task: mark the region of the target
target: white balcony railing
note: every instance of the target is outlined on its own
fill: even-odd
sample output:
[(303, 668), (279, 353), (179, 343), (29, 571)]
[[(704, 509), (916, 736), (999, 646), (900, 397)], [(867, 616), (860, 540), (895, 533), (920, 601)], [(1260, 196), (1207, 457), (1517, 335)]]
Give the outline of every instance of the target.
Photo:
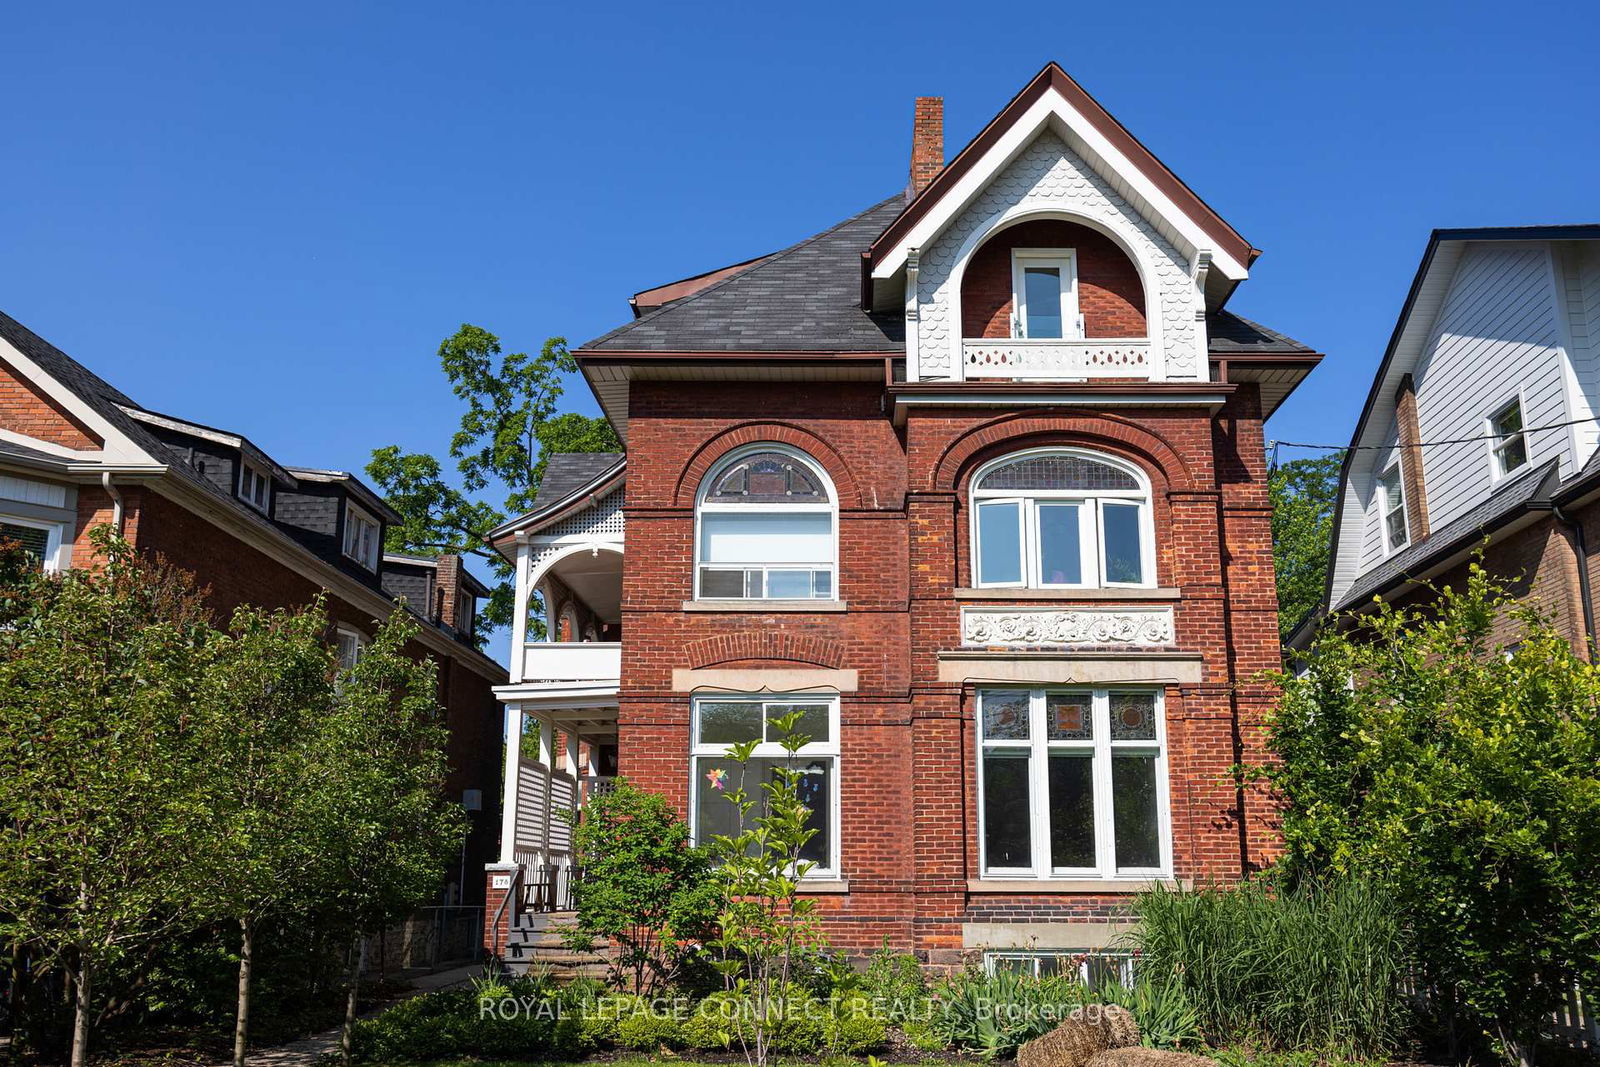
[(616, 681), (620, 678), (621, 642), (529, 642), (524, 647), (522, 682)]
[(965, 378), (1016, 378), (1069, 380), (1096, 378), (1149, 378), (1152, 372), (1149, 339), (1008, 339), (964, 339), (962, 343)]

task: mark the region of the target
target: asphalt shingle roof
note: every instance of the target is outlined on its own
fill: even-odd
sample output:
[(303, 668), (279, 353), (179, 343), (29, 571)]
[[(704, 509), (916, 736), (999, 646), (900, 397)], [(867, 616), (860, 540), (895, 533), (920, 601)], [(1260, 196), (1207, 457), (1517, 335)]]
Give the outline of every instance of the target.
[(899, 352), (904, 350), (904, 315), (872, 314), (860, 308), (860, 255), (904, 208), (904, 197), (898, 194), (827, 230), (779, 252), (707, 288), (654, 310), (582, 346), (585, 350), (656, 351), (822, 351)]
[(1505, 483), (1466, 512), (1444, 526), (1429, 532), (1429, 536), (1390, 557), (1361, 576), (1346, 593), (1334, 610), (1345, 610), (1365, 601), (1440, 556), (1459, 550), (1462, 541), (1474, 538), (1535, 501), (1548, 497), (1555, 485), (1558, 460), (1553, 459)]
[(1226, 310), (1208, 313), (1207, 324), (1210, 351), (1216, 353), (1308, 354), (1314, 352), (1312, 348), (1279, 332)]
[(619, 464), (624, 459), (624, 453), (616, 452), (596, 453), (559, 453), (551, 455), (534, 501), (534, 511), (539, 511), (563, 501), (568, 496), (587, 485)]

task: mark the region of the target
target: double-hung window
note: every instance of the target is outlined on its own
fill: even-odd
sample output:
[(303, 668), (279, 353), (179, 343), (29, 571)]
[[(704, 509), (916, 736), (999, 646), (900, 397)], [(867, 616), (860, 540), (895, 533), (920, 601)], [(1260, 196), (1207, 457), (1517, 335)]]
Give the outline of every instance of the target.
[(834, 599), (837, 586), (837, 516), (834, 493), (820, 468), (802, 455), (770, 446), (758, 446), (730, 457), (715, 468), (702, 489), (696, 514), (696, 597), (704, 599)]
[(1490, 431), (1494, 439), (1490, 442), (1496, 477), (1503, 477), (1524, 466), (1528, 461), (1527, 445), (1519, 399), (1512, 401), (1494, 413), (1489, 419)]
[(1078, 311), (1074, 252), (1067, 249), (1015, 249), (1012, 254), (1013, 278), (1013, 308), (1012, 333), (1014, 338), (1039, 339), (1081, 338), (1083, 330)]
[[(805, 825), (815, 832), (802, 849), (801, 858), (815, 865), (807, 877), (838, 877), (839, 817), (839, 708), (837, 697), (787, 696), (736, 697), (718, 696), (697, 698), (693, 704), (691, 792), (694, 838), (703, 845), (718, 835), (734, 836), (741, 831), (739, 808), (728, 799), (729, 792), (742, 786), (747, 796), (756, 800), (758, 813), (766, 795), (761, 785), (774, 781), (778, 767), (791, 767), (799, 772), (798, 795), (809, 811)], [(782, 748), (780, 735), (771, 720), (795, 713), (801, 715), (795, 732), (810, 739), (792, 757)], [(758, 741), (750, 760), (740, 764), (729, 756), (729, 745), (749, 741)]]
[(363, 511), (347, 503), (342, 554), (370, 570), (377, 570), (380, 541), (380, 527), (377, 521)]
[(1170, 822), (1168, 814), (1163, 695), (1159, 690), (1074, 689), (1044, 690), (987, 689), (978, 692), (979, 745), (980, 869), (986, 878), (1101, 878), (1161, 876), (1170, 870)]
[(341, 670), (349, 670), (355, 667), (365, 648), (366, 638), (360, 631), (338, 625), (335, 630), (337, 659)]
[(262, 470), (248, 463), (244, 463), (241, 467), (239, 491), (239, 497), (256, 509), (264, 513), (269, 510), (270, 498), (270, 479)]
[(1392, 553), (1408, 544), (1409, 534), (1401, 467), (1398, 461), (1388, 468), (1379, 480), (1378, 493), (1380, 513), (1386, 550)]
[(974, 581), (977, 586), (1061, 587), (1144, 586), (1154, 585), (1154, 540), (1148, 485), (1137, 468), (1106, 456), (1067, 450), (1046, 450), (1007, 456), (980, 469), (972, 480)]

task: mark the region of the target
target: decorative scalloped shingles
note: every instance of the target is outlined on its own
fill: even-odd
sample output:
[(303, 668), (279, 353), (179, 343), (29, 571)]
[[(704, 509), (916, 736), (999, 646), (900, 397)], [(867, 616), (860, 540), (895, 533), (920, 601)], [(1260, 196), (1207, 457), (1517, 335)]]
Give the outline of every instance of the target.
[(1100, 222), (1141, 244), (1141, 256), (1154, 265), (1159, 293), (1148, 304), (1160, 307), (1165, 376), (1168, 380), (1197, 378), (1196, 289), (1190, 278), (1187, 261), (1158, 231), (1056, 135), (1045, 131), (987, 187), (983, 194), (948, 226), (920, 256), (919, 287), (918, 357), (922, 379), (954, 378), (960, 359), (960, 337), (954, 337), (952, 308), (959, 295), (951, 292), (950, 281), (960, 247), (980, 225), (1000, 213), (1019, 206), (1059, 206), (1079, 216)]

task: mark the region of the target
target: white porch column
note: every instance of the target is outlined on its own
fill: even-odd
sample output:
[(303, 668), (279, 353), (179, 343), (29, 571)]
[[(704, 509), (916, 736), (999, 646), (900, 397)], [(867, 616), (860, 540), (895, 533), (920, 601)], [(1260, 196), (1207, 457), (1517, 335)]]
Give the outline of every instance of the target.
[(506, 704), (504, 719), (505, 741), (505, 768), (503, 778), (502, 816), (500, 858), (502, 865), (515, 863), (517, 812), (520, 778), (520, 748), (523, 725), (523, 714), (519, 705)]
[(565, 735), (565, 771), (576, 780), (581, 774), (579, 763), (580, 740), (575, 730), (569, 728)]
[(524, 681), (526, 668), (526, 625), (530, 593), (528, 585), (531, 549), (525, 540), (525, 535), (519, 534), (517, 540), (516, 573), (514, 591), (514, 610), (510, 640), (510, 658), (509, 681), (514, 684)]
[(546, 717), (540, 717), (539, 761), (545, 770), (544, 783), (545, 791), (543, 809), (545, 814), (539, 848), (541, 863), (550, 863), (550, 822), (553, 817), (552, 806), (553, 797), (554, 745), (555, 728), (553, 719)]

